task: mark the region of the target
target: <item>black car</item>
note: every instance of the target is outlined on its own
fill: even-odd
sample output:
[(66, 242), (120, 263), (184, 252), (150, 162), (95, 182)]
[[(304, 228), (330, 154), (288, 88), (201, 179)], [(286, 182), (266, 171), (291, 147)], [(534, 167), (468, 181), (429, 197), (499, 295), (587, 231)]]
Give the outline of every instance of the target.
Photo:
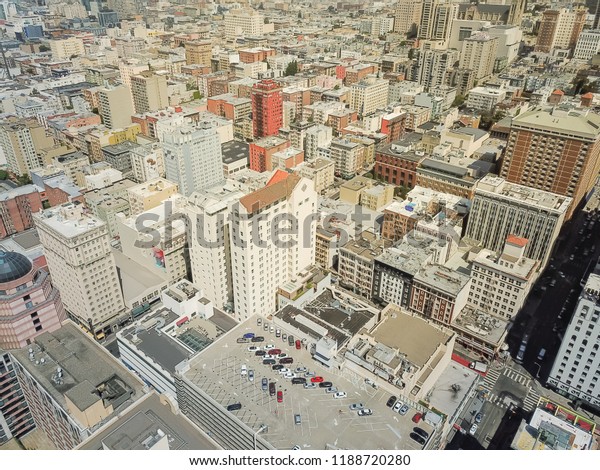
[(282, 369), (285, 367), (281, 364), (276, 364), (272, 366), (272, 370), (277, 371)]
[(256, 351), (255, 352), (255, 356), (264, 356), (266, 355), (266, 351), (262, 350), (258, 350)]
[(264, 337), (262, 336), (256, 336), (251, 339), (251, 342), (262, 342), (264, 341)]
[(269, 392), (270, 396), (275, 396), (276, 392), (276, 386), (274, 382), (270, 382), (269, 385)]
[(426, 443), (426, 439), (425, 439), (420, 435), (414, 432), (410, 433), (410, 438), (422, 445), (423, 445)]
[(333, 386), (332, 382), (328, 381), (324, 381), (324, 382), (319, 383), (319, 387), (322, 388), (328, 388)]
[(429, 438), (429, 434), (426, 431), (419, 427), (414, 427), (413, 429), (414, 433), (415, 433), (421, 436), (425, 440)]
[(391, 395), (387, 401), (386, 406), (391, 408), (392, 407), (393, 407), (396, 402), (397, 398), (396, 397), (392, 395), (392, 397)]
[(276, 363), (275, 359), (270, 359), (271, 358), (267, 359), (263, 359), (263, 364), (266, 365), (272, 365)]
[(233, 411), (238, 410), (242, 408), (242, 405), (239, 403), (234, 403), (236, 404), (231, 404), (227, 406), (227, 411)]
[(305, 384), (306, 382), (306, 378), (300, 377), (296, 377), (292, 379), (291, 383), (294, 384)]
[(292, 357), (286, 357), (279, 360), (279, 364), (292, 364), (294, 361)]

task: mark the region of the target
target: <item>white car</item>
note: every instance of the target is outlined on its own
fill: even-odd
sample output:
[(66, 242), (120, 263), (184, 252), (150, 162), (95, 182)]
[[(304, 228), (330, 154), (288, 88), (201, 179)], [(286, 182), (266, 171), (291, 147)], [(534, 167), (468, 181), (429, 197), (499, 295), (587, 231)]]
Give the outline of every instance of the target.
[(247, 349), (248, 351), (253, 352), (257, 351), (259, 348), (255, 346), (249, 346)]
[(369, 385), (374, 388), (377, 388), (377, 384), (373, 381), (370, 379), (366, 378), (365, 381), (366, 384)]
[(249, 370), (248, 373), (248, 377), (249, 381), (254, 381), (254, 372), (253, 370)]
[(335, 399), (347, 398), (347, 393), (345, 392), (337, 392), (333, 395)]
[(284, 375), (291, 372), (292, 371), (288, 368), (283, 368), (278, 371), (280, 375), (281, 374)]
[(290, 371), (285, 374), (284, 373), (284, 378), (288, 379), (292, 379), (297, 377), (296, 374)]
[(354, 403), (349, 406), (349, 409), (353, 411), (362, 410), (364, 407), (365, 406), (361, 403)]
[(400, 401), (397, 401), (392, 410), (392, 411), (396, 412), (400, 412), (399, 411), (403, 405), (404, 404)]
[(478, 426), (477, 424), (473, 424), (470, 429), (468, 434), (475, 435), (476, 432), (478, 428)]
[(289, 356), (285, 353), (281, 353), (276, 356), (280, 359), (287, 357)]
[(271, 344), (266, 344), (268, 345), (264, 346), (264, 350), (267, 351), (275, 348), (275, 345)]
[(374, 412), (370, 409), (366, 408), (364, 409), (358, 410), (357, 415), (360, 416), (371, 416), (373, 413)]
[(241, 367), (241, 373), (240, 371), (241, 376), (246, 376), (247, 374), (247, 367), (244, 363)]

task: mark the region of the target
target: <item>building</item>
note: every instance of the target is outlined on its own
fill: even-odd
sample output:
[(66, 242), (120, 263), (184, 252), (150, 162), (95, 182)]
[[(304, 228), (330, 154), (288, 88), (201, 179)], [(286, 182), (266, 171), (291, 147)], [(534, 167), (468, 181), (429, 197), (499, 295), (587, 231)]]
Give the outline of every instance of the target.
[(252, 100), (248, 98), (241, 98), (229, 93), (230, 94), (218, 95), (209, 97), (207, 103), (207, 110), (212, 113), (226, 118), (235, 122), (243, 119), (250, 118), (252, 113)]
[(511, 234), (528, 240), (524, 255), (527, 258), (538, 260), (545, 266), (552, 254), (553, 248), (567, 214), (571, 209), (572, 199), (570, 198), (512, 183), (493, 175), (487, 175), (478, 184), (470, 210), (465, 237), (480, 243), (485, 248), (495, 252), (501, 252), (507, 238)]
[(66, 318), (65, 311), (58, 291), (52, 284), (47, 272), (38, 268), (25, 256), (19, 253), (0, 250), (0, 349), (17, 349), (25, 347), (37, 336), (47, 331), (51, 332), (59, 328)]
[(600, 53), (600, 30), (585, 30), (581, 32), (576, 45), (573, 56), (575, 59), (586, 60), (591, 60), (596, 55)]
[(468, 94), (466, 106), (471, 109), (493, 113), (497, 105), (506, 99), (506, 90), (503, 88), (483, 86), (473, 88), (468, 91)]
[(567, 219), (591, 191), (600, 168), (600, 115), (594, 113), (585, 108), (576, 110), (557, 108), (542, 109), (538, 108), (519, 114), (512, 121), (509, 139), (501, 167), (500, 176), (511, 182), (573, 198), (573, 202), (567, 214)]
[(331, 127), (320, 124), (307, 129), (305, 135), (304, 144), (305, 160), (309, 162), (318, 157), (319, 155), (319, 148), (329, 147), (333, 138), (333, 132)]
[(136, 113), (144, 113), (156, 111), (169, 107), (167, 83), (167, 76), (154, 73), (150, 71), (144, 71), (137, 75), (132, 76), (130, 80), (131, 86), (131, 93)]
[(50, 49), (52, 54), (52, 58), (57, 61), (68, 60), (73, 56), (84, 56), (86, 53), (83, 39), (76, 37), (70, 37), (63, 39), (54, 39), (50, 41)]
[(506, 240), (503, 251), (499, 253), (484, 249), (479, 252), (473, 261), (471, 273), (472, 281), (468, 302), (479, 311), (509, 320), (515, 317), (523, 305), (538, 276), (540, 262), (524, 256), (528, 240), (510, 234)]
[(9, 117), (2, 120), (0, 124), (0, 147), (8, 165), (8, 169), (17, 175), (28, 175), (31, 170), (45, 165), (41, 156), (41, 150), (54, 145), (54, 140), (46, 132), (45, 128), (38, 123), (37, 119), (32, 118), (26, 119), (21, 119), (13, 117)]
[(275, 168), (273, 164), (273, 156), (277, 153), (289, 148), (290, 146), (290, 141), (278, 136), (274, 135), (256, 140), (249, 145), (249, 169), (259, 172), (271, 171)]
[(539, 28), (535, 51), (550, 53), (555, 49), (563, 49), (574, 50), (586, 20), (587, 9), (568, 9), (564, 8), (559, 10), (548, 9), (543, 12)]
[(303, 177), (314, 182), (315, 191), (319, 194), (323, 194), (332, 188), (334, 184), (335, 166), (334, 162), (327, 158), (322, 158), (318, 157), (311, 161), (302, 163), (296, 167), (296, 171)]
[(439, 87), (448, 83), (451, 69), (460, 58), (460, 52), (452, 49), (444, 50), (438, 50), (433, 49), (418, 51), (415, 55), (417, 65), (414, 80), (424, 86), (425, 90), (429, 90)]
[(185, 56), (187, 65), (197, 64), (199, 65), (210, 66), (212, 58), (212, 45), (211, 41), (192, 41), (190, 42), (186, 42), (184, 46), (185, 48)]
[(251, 90), (253, 130), (255, 138), (277, 135), (283, 124), (283, 106), (282, 89), (274, 80), (262, 80), (254, 85)]
[(164, 201), (177, 194), (178, 190), (177, 184), (162, 178), (155, 178), (155, 179), (127, 188), (127, 197), (128, 197), (131, 215), (136, 215), (154, 208), (158, 206)]
[(130, 152), (132, 173), (131, 178), (140, 184), (157, 178), (161, 178), (165, 176), (165, 167), (163, 149), (161, 145), (157, 144), (152, 144), (135, 147)]
[(130, 206), (127, 195), (127, 190), (136, 184), (128, 179), (122, 179), (99, 189), (91, 189), (85, 193), (85, 204), (94, 216), (106, 223), (109, 235), (112, 238), (119, 236), (117, 224), (117, 214), (122, 213), (126, 215), (130, 215)]
[(33, 214), (42, 209), (42, 200), (37, 188), (33, 185), (26, 185), (11, 190), (0, 193), (0, 239), (26, 230), (34, 226)]
[(224, 180), (223, 175), (221, 144), (218, 131), (210, 122), (200, 122), (195, 127), (190, 125), (169, 128), (163, 135), (163, 143), (166, 179), (178, 184), (180, 194), (188, 196), (193, 192), (211, 187), (220, 184)]
[(588, 278), (580, 295), (574, 313), (564, 334), (562, 342), (548, 378), (547, 384), (572, 399), (579, 399), (596, 409), (600, 407), (600, 387), (598, 383), (599, 369), (598, 340), (600, 336), (600, 275), (592, 273)]
[(380, 184), (373, 180), (362, 176), (356, 176), (351, 180), (344, 183), (340, 188), (340, 200), (355, 205), (359, 205), (376, 212), (380, 210), (391, 202), (394, 196), (394, 188), (392, 185)]
[(368, 115), (374, 112), (378, 109), (385, 108), (387, 104), (389, 80), (380, 79), (373, 77), (368, 77), (350, 86), (350, 95), (348, 103), (351, 109), (357, 111), (359, 115), (364, 116)]
[(442, 45), (446, 45), (450, 35), (453, 20), (457, 18), (458, 14), (458, 5), (445, 0), (423, 0), (421, 13), (420, 24), (418, 34), (419, 39), (439, 42)]
[(279, 169), (287, 171), (297, 167), (299, 165), (304, 162), (304, 153), (303, 151), (293, 147), (288, 147), (288, 148), (275, 152), (272, 156), (272, 163), (273, 169)]
[(409, 34), (413, 36), (417, 33), (421, 18), (422, 6), (422, 1), (418, 0), (414, 1), (410, 0), (398, 0), (394, 14), (394, 21), (393, 32), (401, 34)]
[(99, 338), (111, 330), (113, 325), (124, 312), (123, 298), (113, 256), (110, 249), (108, 229), (105, 223), (86, 213), (80, 204), (69, 203), (34, 215), (35, 222), (45, 254), (52, 280), (61, 293), (63, 303), (70, 318)]
[(474, 71), (475, 75), (475, 79), (479, 81), (487, 78), (491, 76), (494, 70), (494, 66), (497, 54), (499, 39), (483, 32), (478, 32), (463, 40), (462, 49), (460, 57), (459, 68), (464, 69), (470, 69)]
[(117, 129), (126, 127), (132, 124), (131, 117), (134, 112), (130, 91), (126, 86), (122, 85), (112, 88), (103, 88), (98, 91), (99, 106), (98, 109), (103, 121), (103, 124), (110, 129)]
[[(265, 187), (239, 198), (239, 204), (235, 204), (230, 229), (230, 243), (235, 316), (239, 320), (244, 320), (256, 314), (266, 316), (275, 312), (277, 289), (314, 263), (315, 257), (315, 249), (314, 245), (316, 225), (314, 217), (317, 205), (317, 195), (313, 183), (297, 175), (278, 170), (274, 174)], [(269, 223), (274, 220), (278, 221), (272, 229)]]
[(102, 152), (105, 162), (109, 164), (112, 168), (121, 172), (126, 176), (130, 175), (132, 171), (131, 156), (131, 152), (140, 146), (136, 143), (127, 140), (120, 143), (103, 147), (102, 148)]
[(143, 395), (143, 383), (132, 374), (103, 348), (97, 344), (71, 322), (67, 322), (63, 327), (53, 332), (46, 332), (36, 338), (29, 348), (11, 351), (15, 371), (37, 427), (41, 429), (58, 450), (71, 450), (83, 441), (106, 422), (115, 417), (124, 409)]
[(35, 428), (35, 424), (28, 405), (24, 397), (15, 372), (11, 357), (7, 352), (0, 349), (0, 400), (2, 404), (0, 407), (0, 447), (13, 438), (20, 438), (27, 434)]
[(348, 139), (341, 139), (337, 138), (332, 140), (329, 149), (329, 156), (335, 165), (335, 174), (345, 179), (351, 179), (364, 168), (364, 146), (356, 142), (353, 142)]
[(466, 305), (472, 278), (467, 274), (439, 265), (432, 264), (424, 266), (414, 275), (411, 290), (410, 310), (420, 315), (446, 325), (450, 325)]
[(233, 140), (222, 144), (223, 166), (223, 173), (226, 178), (242, 170), (249, 168), (249, 144), (245, 142), (237, 140)]
[(390, 184), (412, 188), (416, 183), (416, 171), (419, 164), (425, 157), (424, 152), (417, 150), (412, 150), (412, 146), (405, 146), (401, 141), (382, 145), (376, 148), (375, 158), (374, 175), (377, 179), (385, 181)]
[(233, 9), (224, 15), (225, 33), (226, 38), (231, 40), (241, 36), (257, 37), (263, 35), (264, 25), (264, 17), (250, 7), (242, 9)]

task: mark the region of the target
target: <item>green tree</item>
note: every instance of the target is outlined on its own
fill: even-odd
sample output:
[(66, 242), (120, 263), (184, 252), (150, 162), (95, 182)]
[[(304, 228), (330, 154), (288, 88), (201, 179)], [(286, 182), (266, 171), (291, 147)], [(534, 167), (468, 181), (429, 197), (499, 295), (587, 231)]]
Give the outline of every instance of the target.
[(32, 181), (28, 175), (22, 175), (17, 178), (17, 183), (19, 186), (23, 186), (28, 184), (32, 184)]
[(415, 51), (414, 53), (415, 50), (411, 48), (408, 53), (408, 59), (411, 60), (415, 57), (414, 56)]
[(452, 104), (452, 107), (459, 107), (464, 104), (465, 100), (465, 96), (458, 94), (455, 98)]
[(6, 180), (8, 177), (8, 173), (6, 171), (2, 170), (0, 170), (0, 180)]
[(297, 61), (294, 60), (288, 64), (284, 72), (284, 76), (291, 76), (295, 75), (298, 71), (298, 66)]
[(410, 190), (411, 189), (404, 186), (396, 186), (394, 189), (394, 195), (395, 197), (399, 197), (403, 199), (406, 199), (407, 194)]
[(47, 52), (51, 50), (52, 49), (48, 46), (44, 44), (41, 44), (39, 49), (41, 53), (42, 52)]

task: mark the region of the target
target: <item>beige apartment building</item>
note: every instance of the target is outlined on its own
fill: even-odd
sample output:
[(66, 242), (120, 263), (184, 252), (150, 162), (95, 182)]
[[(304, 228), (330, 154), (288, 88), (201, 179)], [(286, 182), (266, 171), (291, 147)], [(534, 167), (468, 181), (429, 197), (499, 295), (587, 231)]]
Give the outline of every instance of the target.
[(146, 70), (140, 74), (131, 77), (131, 90), (135, 111), (138, 114), (156, 111), (166, 108), (169, 104), (168, 96), (167, 79), (166, 75), (159, 75)]
[(124, 313), (124, 303), (114, 260), (111, 249), (107, 225), (95, 217), (88, 214), (80, 204), (68, 203), (33, 215), (53, 282), (59, 290), (69, 317), (99, 337), (110, 331), (112, 327)]
[(131, 210), (131, 215), (136, 215), (154, 208), (158, 206), (165, 200), (176, 194), (178, 190), (177, 184), (162, 178), (156, 178), (156, 179), (136, 185), (127, 189), (127, 193)]
[(462, 52), (460, 58), (459, 67), (462, 69), (470, 69), (474, 71), (476, 80), (480, 80), (489, 77), (493, 72), (498, 44), (498, 37), (492, 37), (486, 33), (479, 32), (471, 35), (470, 37), (464, 39), (462, 47)]
[(323, 194), (328, 189), (333, 187), (334, 182), (335, 166), (334, 162), (327, 158), (319, 157), (309, 162), (304, 162), (296, 167), (296, 171), (302, 176), (313, 181), (316, 193)]
[(75, 55), (80, 56), (85, 55), (85, 49), (83, 41), (81, 38), (73, 37), (69, 37), (71, 38), (51, 40), (50, 45), (53, 60), (60, 60), (69, 59), (70, 57)]
[(127, 127), (131, 124), (131, 117), (134, 113), (131, 95), (129, 90), (126, 86), (123, 85), (112, 88), (105, 88), (98, 91), (99, 105), (99, 111), (103, 120), (103, 124), (110, 129), (115, 129)]
[(26, 119), (21, 119), (13, 117), (9, 117), (0, 124), (0, 146), (6, 158), (9, 170), (18, 175), (28, 175), (30, 171), (43, 165), (43, 161), (41, 155), (41, 150), (49, 147), (54, 144), (53, 138), (47, 135), (44, 127), (34, 118)]
[(198, 64), (209, 66), (211, 65), (212, 55), (212, 45), (211, 41), (194, 41), (185, 43), (185, 51), (186, 63), (187, 65)]

